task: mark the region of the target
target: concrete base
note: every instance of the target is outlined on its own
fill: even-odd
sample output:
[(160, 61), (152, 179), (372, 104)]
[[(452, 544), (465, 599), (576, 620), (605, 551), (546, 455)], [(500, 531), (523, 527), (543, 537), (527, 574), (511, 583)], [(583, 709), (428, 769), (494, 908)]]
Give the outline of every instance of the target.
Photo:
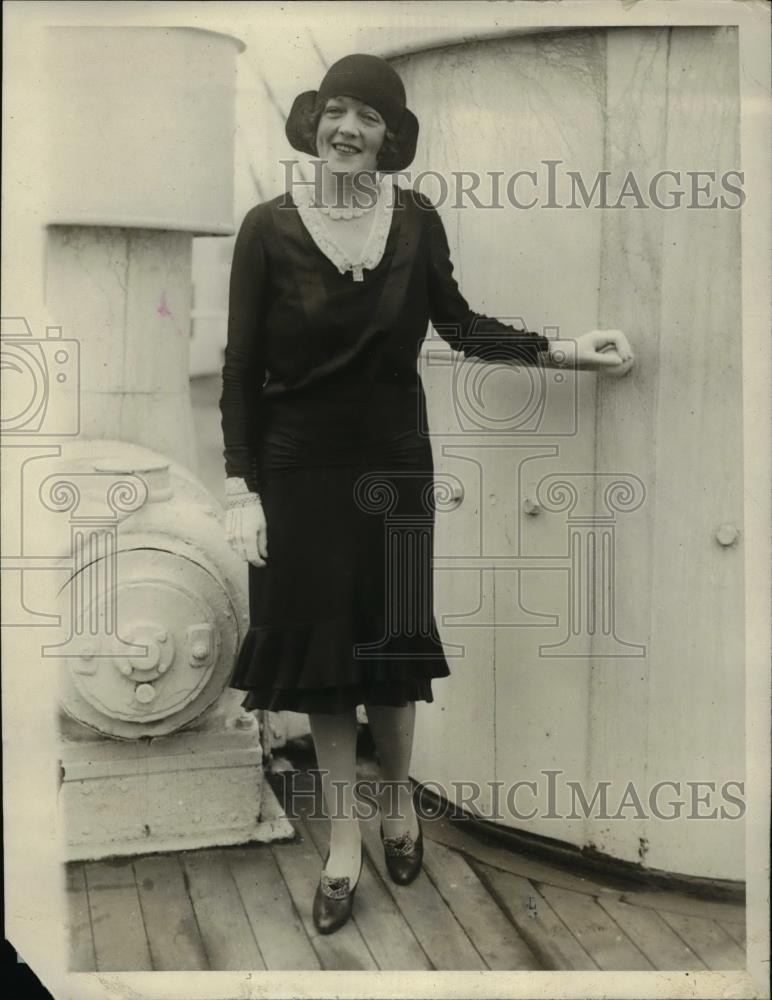
[(264, 780), (258, 726), (255, 717), (244, 713), (229, 719), (216, 713), (196, 730), (145, 740), (119, 742), (86, 734), (82, 727), (63, 726), (61, 758), (62, 780), (59, 796), (59, 812), (64, 834), (66, 860), (94, 860), (107, 857), (174, 851), (294, 838), (294, 830), (271, 789)]

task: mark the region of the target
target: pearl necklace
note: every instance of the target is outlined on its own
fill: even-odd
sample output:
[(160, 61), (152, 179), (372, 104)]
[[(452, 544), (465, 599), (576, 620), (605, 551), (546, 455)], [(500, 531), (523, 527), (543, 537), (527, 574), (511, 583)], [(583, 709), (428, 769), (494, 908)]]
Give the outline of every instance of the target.
[(323, 205), (319, 205), (317, 210), (329, 217), (332, 221), (345, 220), (362, 217), (367, 212), (372, 210), (372, 207), (365, 209), (354, 205), (340, 208)]

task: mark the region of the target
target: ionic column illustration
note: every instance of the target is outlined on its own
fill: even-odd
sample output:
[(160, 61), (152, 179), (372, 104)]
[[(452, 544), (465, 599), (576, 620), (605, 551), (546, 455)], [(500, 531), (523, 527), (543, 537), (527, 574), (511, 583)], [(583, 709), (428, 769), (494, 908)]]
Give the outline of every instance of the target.
[(588, 656), (588, 638), (591, 638), (591, 657), (645, 656), (645, 645), (627, 642), (615, 634), (615, 544), (616, 514), (633, 512), (642, 504), (645, 497), (644, 483), (632, 474), (592, 472), (548, 475), (540, 481), (536, 489), (537, 502), (543, 509), (555, 513), (567, 511), (567, 553), (569, 560), (568, 635), (561, 643), (540, 645), (541, 656)]
[[(355, 645), (355, 656), (394, 659), (420, 659), (436, 657), (436, 650), (430, 648), (422, 652), (420, 646), (411, 645), (408, 651), (394, 650), (391, 642), (396, 638), (429, 638), (440, 642), (434, 619), (433, 593), (433, 515), (435, 510), (450, 509), (457, 505), (462, 483), (454, 476), (437, 477), (434, 481), (424, 473), (407, 470), (395, 472), (378, 472), (363, 474), (355, 485), (355, 501), (364, 514), (382, 515), (384, 528), (383, 593), (384, 634), (377, 642)], [(400, 487), (411, 497), (407, 512), (399, 511)], [(451, 650), (457, 647), (446, 645)]]
[(84, 672), (96, 671), (98, 663), (96, 656), (145, 656), (148, 647), (126, 642), (118, 636), (117, 579), (118, 528), (121, 518), (143, 506), (148, 496), (147, 484), (138, 476), (128, 476), (118, 479), (108, 474), (75, 474), (65, 476), (49, 476), (41, 485), (41, 502), (51, 511), (70, 512), (70, 532), (72, 567), (70, 591), (70, 636), (62, 643), (42, 646), (42, 656), (82, 657)]

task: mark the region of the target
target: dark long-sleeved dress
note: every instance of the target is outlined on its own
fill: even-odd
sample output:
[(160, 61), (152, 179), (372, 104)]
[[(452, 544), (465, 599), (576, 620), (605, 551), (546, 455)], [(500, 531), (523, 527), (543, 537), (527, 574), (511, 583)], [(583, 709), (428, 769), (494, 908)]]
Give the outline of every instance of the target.
[(267, 524), (268, 554), (266, 567), (249, 566), (250, 627), (240, 649), (230, 686), (246, 692), (245, 708), (335, 713), (366, 703), (400, 705), (417, 700), (433, 701), (431, 679), (450, 675), (434, 616), (432, 583), (433, 467), (424, 393), (416, 365), (430, 319), (438, 333), (463, 355), (538, 365), (549, 341), (472, 311), (456, 285), (445, 231), (438, 212), (422, 194), (393, 186), (394, 208), (372, 224), (377, 246), (377, 225), (383, 225), (378, 253), (363, 269), (348, 270), (324, 244), (324, 233), (312, 227), (302, 199), (284, 195), (249, 210), (237, 235), (231, 271), (228, 334), (220, 402), (226, 475), (243, 477), (261, 496)]

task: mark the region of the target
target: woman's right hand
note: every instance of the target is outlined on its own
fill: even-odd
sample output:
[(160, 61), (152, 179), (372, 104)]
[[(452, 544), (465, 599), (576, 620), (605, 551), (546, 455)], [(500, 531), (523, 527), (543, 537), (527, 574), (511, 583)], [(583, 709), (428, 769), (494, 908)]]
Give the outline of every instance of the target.
[(266, 566), (267, 554), (267, 525), (259, 495), (240, 488), (229, 482), (226, 491), (225, 531), (228, 542), (238, 556), (256, 567)]

